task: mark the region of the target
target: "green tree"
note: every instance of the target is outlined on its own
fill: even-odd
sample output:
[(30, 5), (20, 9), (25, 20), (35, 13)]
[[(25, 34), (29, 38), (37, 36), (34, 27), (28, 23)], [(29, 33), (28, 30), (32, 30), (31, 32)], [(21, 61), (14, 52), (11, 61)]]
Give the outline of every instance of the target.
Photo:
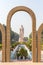
[(28, 54), (27, 52), (28, 51), (23, 48), (21, 48), (19, 52), (21, 56), (24, 56), (26, 58)]
[[(18, 41), (19, 37), (19, 34), (13, 31), (11, 30), (13, 29), (10, 29), (11, 39), (11, 43), (13, 43), (17, 41)], [(0, 43), (2, 43), (2, 35), (0, 30)], [(6, 27), (3, 23), (3, 25), (6, 31)], [(14, 40), (14, 41), (13, 42), (13, 40)]]
[(27, 44), (28, 42), (28, 46), (30, 50), (31, 52), (32, 50), (32, 38), (29, 38)]

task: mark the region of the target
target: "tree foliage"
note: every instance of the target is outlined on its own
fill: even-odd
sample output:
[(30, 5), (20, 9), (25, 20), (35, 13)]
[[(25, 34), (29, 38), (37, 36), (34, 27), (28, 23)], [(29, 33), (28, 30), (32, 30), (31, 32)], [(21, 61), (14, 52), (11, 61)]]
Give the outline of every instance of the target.
[(25, 59), (28, 55), (27, 50), (24, 49), (24, 48), (20, 48), (22, 49), (18, 50), (17, 55), (17, 57), (21, 56), (22, 58), (24, 55)]
[[(12, 31), (10, 32), (11, 36), (11, 43), (16, 42), (14, 41), (18, 41), (19, 37), (19, 34), (13, 31), (11, 30), (13, 29), (9, 30)], [(2, 43), (2, 35), (0, 30), (0, 43)], [(7, 26), (3, 25), (5, 29), (6, 31), (6, 27)]]

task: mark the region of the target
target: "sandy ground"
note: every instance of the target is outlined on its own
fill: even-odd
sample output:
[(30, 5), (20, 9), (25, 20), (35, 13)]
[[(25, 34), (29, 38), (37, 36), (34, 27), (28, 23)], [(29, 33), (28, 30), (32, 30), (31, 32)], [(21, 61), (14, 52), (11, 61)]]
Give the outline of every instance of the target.
[(9, 62), (4, 63), (0, 63), (0, 65), (43, 65), (43, 63), (33, 63), (32, 61), (30, 62), (31, 61), (25, 62), (26, 61), (22, 62), (11, 62), (7, 63)]
[[(0, 65), (43, 65), (43, 62), (38, 62), (26, 61), (17, 61), (15, 62), (0, 62)], [(41, 59), (43, 59), (43, 51), (41, 51), (42, 57), (41, 55)]]

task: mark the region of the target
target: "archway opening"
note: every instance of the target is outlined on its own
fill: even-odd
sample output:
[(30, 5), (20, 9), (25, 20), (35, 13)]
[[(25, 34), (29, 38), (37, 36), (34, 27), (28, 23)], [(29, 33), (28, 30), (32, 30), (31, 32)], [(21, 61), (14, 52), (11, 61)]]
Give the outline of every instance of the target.
[(7, 47), (6, 52), (7, 50), (6, 54), (7, 62), (10, 61), (10, 41), (11, 43), (10, 38), (10, 24), (12, 16), (15, 12), (20, 11), (25, 11), (26, 12), (31, 16), (32, 20), (32, 58), (33, 62), (36, 62), (36, 18), (34, 13), (30, 8), (23, 6), (18, 6), (14, 8), (9, 12), (7, 19)]
[[(11, 33), (10, 31), (11, 35), (11, 41), (10, 45), (11, 43), (10, 47), (11, 45), (10, 52), (10, 60), (13, 61), (17, 60), (16, 61), (18, 60), (29, 60), (31, 61), (32, 59), (32, 21), (30, 16), (27, 12), (23, 11), (18, 11), (20, 12), (16, 12), (12, 17), (11, 22)], [(21, 27), (22, 29), (23, 30), (21, 34), (20, 30), (21, 32)], [(23, 52), (24, 51), (24, 53), (20, 54), (21, 51)], [(18, 58), (18, 53), (19, 51), (19, 56), (20, 55)], [(21, 55), (22, 54), (22, 55), (22, 59), (21, 59)], [(22, 48), (23, 46), (23, 50), (22, 49)], [(27, 56), (25, 56), (26, 55), (27, 54)], [(22, 28), (22, 27), (23, 27), (24, 28)], [(23, 37), (22, 38), (22, 36), (23, 36)], [(25, 53), (26, 52), (28, 53), (26, 53)], [(24, 56), (23, 55), (24, 54)]]
[(43, 31), (42, 29), (41, 36), (41, 41), (40, 39), (41, 43), (40, 41), (41, 51), (41, 60), (43, 63)]
[(0, 62), (2, 62), (2, 32), (0, 30)]

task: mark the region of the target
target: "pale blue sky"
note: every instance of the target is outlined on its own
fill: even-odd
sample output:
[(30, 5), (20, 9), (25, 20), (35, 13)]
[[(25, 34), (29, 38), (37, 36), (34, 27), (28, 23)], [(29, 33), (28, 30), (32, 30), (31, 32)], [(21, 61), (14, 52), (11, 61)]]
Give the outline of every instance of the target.
[[(0, 0), (0, 23), (7, 25), (6, 24), (7, 16), (9, 11), (13, 8), (17, 6), (26, 6), (33, 10), (36, 16), (36, 28), (38, 29), (41, 24), (42, 22), (43, 24), (43, 0)], [(30, 15), (27, 13), (22, 11), (18, 11), (20, 12), (15, 13), (12, 18), (11, 23), (12, 30), (14, 30), (14, 31), (19, 33), (19, 30), (21, 23), (24, 27), (24, 32), (25, 32), (24, 36), (28, 36), (32, 30), (32, 24)]]

